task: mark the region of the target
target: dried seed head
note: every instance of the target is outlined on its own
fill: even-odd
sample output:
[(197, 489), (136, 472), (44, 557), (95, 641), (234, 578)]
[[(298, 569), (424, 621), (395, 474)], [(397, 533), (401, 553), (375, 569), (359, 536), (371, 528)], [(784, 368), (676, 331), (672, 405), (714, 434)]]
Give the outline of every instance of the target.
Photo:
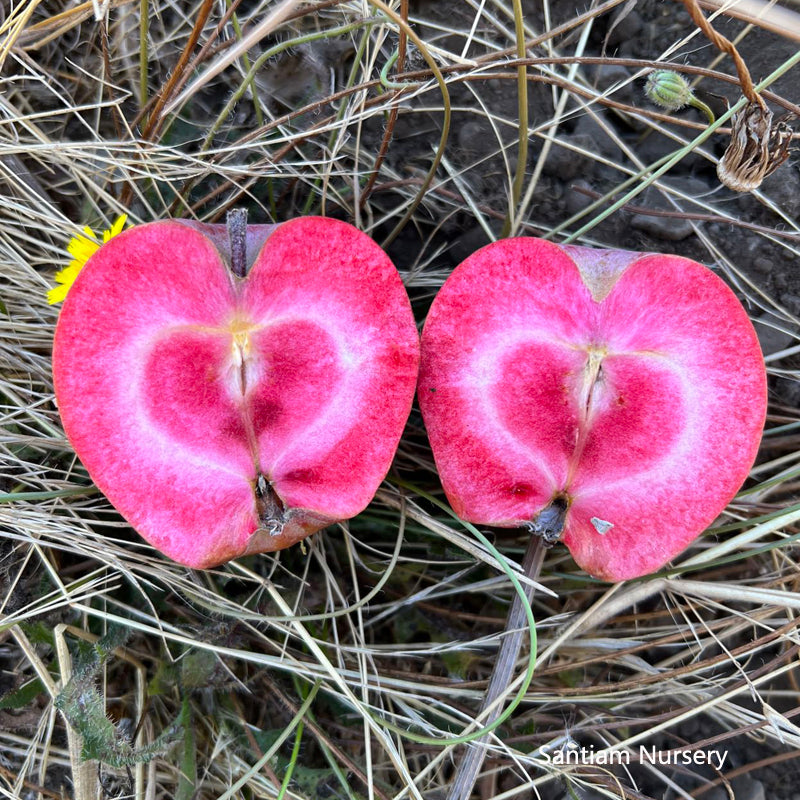
[(669, 70), (656, 70), (649, 74), (645, 88), (646, 95), (653, 103), (671, 112), (679, 110), (688, 105), (693, 97), (693, 93), (687, 80), (679, 73)]
[(733, 116), (731, 141), (717, 167), (717, 174), (721, 183), (733, 191), (748, 192), (758, 188), (764, 179), (773, 172), (788, 158), (793, 133), (785, 118), (774, 121), (772, 112), (751, 101)]

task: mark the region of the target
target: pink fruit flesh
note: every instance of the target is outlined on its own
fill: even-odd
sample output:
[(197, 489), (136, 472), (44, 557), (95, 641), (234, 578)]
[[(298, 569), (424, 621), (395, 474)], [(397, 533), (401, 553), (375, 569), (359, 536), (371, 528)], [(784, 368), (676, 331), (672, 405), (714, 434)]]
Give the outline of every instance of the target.
[(529, 522), (556, 497), (568, 504), (563, 539), (578, 564), (591, 574), (614, 582), (653, 572), (685, 548), (722, 511), (744, 481), (756, 455), (766, 411), (766, 376), (757, 338), (743, 308), (728, 287), (708, 269), (684, 258), (565, 247), (530, 238), (499, 241), (473, 254), (454, 271), (434, 301), (423, 332), (419, 400), (443, 485), (456, 514), (474, 523), (513, 527)]
[(389, 467), (412, 403), (418, 364), (418, 338), (408, 298), (396, 269), (376, 244), (348, 224), (321, 218), (302, 218), (280, 225), (270, 232), (245, 281), (234, 278), (209, 237), (181, 222), (159, 222), (132, 228), (109, 241), (89, 261), (70, 290), (58, 320), (53, 353), (56, 396), (67, 435), (96, 484), (123, 515), (150, 543), (177, 561), (198, 568), (218, 564), (243, 554), (279, 550), (334, 522), (354, 516), (368, 504)]

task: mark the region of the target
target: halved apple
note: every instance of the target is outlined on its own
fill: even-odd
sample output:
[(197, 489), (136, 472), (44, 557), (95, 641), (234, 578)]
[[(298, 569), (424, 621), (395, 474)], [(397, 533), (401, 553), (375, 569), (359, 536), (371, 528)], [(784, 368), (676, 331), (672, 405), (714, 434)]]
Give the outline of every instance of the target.
[(58, 320), (53, 355), (56, 396), (65, 431), (96, 485), (142, 536), (174, 560), (199, 568), (219, 564), (242, 554), (282, 549), (334, 522), (355, 516), (368, 504), (388, 470), (410, 409), (418, 369), (419, 341), (407, 294), (393, 264), (372, 240), (348, 224), (325, 218), (301, 218), (276, 226), (252, 226), (247, 235), (248, 261), (254, 262), (246, 279), (235, 278), (224, 261), (225, 230), (171, 220), (130, 228), (101, 247), (90, 259), (69, 291)]
[(542, 511), (563, 521), (563, 539), (578, 564), (592, 575), (613, 581), (649, 574), (679, 553), (713, 521), (742, 485), (755, 458), (766, 413), (766, 375), (759, 344), (747, 314), (731, 290), (707, 268), (685, 258), (555, 245), (532, 237), (499, 241), (474, 253), (452, 273), (434, 301), (423, 330), (419, 400), (444, 489), (457, 515), (470, 522), (503, 527), (536, 526)]

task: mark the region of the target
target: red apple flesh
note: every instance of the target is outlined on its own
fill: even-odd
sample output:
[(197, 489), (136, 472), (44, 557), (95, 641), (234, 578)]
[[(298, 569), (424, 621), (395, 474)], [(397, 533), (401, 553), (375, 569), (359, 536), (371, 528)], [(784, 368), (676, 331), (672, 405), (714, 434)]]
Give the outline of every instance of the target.
[(766, 411), (766, 376), (760, 348), (748, 316), (730, 289), (707, 268), (685, 258), (555, 245), (532, 237), (499, 241), (473, 254), (452, 273), (435, 299), (423, 330), (419, 400), (443, 486), (453, 508), (463, 520), (506, 528), (526, 525), (553, 502), (567, 508), (562, 539), (578, 564), (590, 574), (613, 582), (654, 572), (681, 551), (715, 519), (742, 485), (756, 456)]
[(247, 244), (251, 270), (244, 280), (234, 276), (224, 261), (225, 237), (206, 226), (173, 221), (151, 223), (129, 229), (102, 246), (83, 268), (65, 301), (56, 330), (53, 355), (56, 396), (65, 431), (96, 485), (144, 538), (174, 560), (198, 568), (216, 565), (243, 554), (279, 550), (330, 524), (356, 515), (368, 504), (388, 470), (411, 407), (418, 369), (419, 341), (407, 294), (393, 264), (372, 240), (348, 224), (324, 218), (302, 218), (276, 226), (249, 226)]

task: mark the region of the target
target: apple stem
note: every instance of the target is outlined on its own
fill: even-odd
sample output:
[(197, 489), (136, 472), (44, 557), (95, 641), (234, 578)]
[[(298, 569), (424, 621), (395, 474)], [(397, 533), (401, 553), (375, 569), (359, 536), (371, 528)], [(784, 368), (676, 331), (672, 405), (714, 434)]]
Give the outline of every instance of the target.
[(246, 209), (234, 209), (228, 212), (226, 220), (231, 254), (231, 270), (233, 274), (240, 278), (246, 277), (247, 269), (247, 252), (246, 245), (247, 213)]
[[(515, 593), (506, 621), (505, 630), (481, 707), (480, 714), (483, 725), (487, 726), (494, 722), (502, 712), (502, 703), (495, 702), (510, 685), (523, 640), (528, 634), (527, 615), (520, 595)], [(538, 577), (546, 552), (561, 535), (567, 505), (559, 496), (539, 513), (534, 521), (526, 526), (531, 534), (522, 564), (522, 573), (534, 582)], [(486, 755), (488, 734), (468, 745), (459, 763), (446, 800), (468, 800), (471, 794)], [(524, 585), (524, 594), (530, 604), (536, 588), (527, 581)], [(495, 704), (487, 714), (483, 713)]]

